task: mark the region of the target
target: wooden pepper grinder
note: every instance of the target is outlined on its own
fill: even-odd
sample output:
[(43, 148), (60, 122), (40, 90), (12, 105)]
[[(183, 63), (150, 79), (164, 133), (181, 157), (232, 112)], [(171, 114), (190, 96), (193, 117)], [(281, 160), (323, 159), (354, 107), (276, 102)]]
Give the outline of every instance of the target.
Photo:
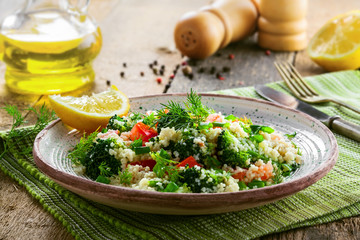
[(218, 0), (213, 3), (200, 9), (199, 11), (186, 13), (178, 22), (175, 28), (174, 35), (176, 46), (181, 52), (183, 54), (194, 59), (203, 59), (213, 54), (219, 49), (224, 47), (230, 43), (237, 41), (253, 33), (255, 29), (258, 16), (258, 12), (256, 7), (252, 0)]
[(295, 51), (304, 49), (307, 45), (307, 37), (306, 33), (307, 25), (306, 16), (308, 0), (259, 0), (259, 8), (260, 16), (258, 20), (258, 44), (263, 48), (278, 51)]

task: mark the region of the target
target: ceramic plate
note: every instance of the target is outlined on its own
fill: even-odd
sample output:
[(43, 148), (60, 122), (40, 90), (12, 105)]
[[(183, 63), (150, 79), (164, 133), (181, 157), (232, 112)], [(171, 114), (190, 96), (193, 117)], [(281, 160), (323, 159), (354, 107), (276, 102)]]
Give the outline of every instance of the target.
[[(202, 94), (203, 103), (218, 112), (251, 118), (254, 124), (259, 124), (272, 126), (280, 132), (291, 134), (297, 132), (296, 137), (292, 140), (302, 149), (303, 159), (303, 164), (294, 174), (286, 178), (284, 182), (280, 184), (257, 189), (228, 193), (213, 193), (209, 194), (189, 193), (167, 193), (137, 190), (129, 188), (107, 185), (93, 181), (83, 176), (78, 176), (72, 168), (71, 162), (67, 157), (68, 151), (72, 149), (82, 135), (78, 131), (68, 128), (59, 120), (54, 121), (38, 134), (34, 144), (34, 157), (38, 168), (60, 185), (88, 199), (117, 208), (148, 213), (190, 215), (221, 213), (225, 212), (236, 211), (261, 205), (275, 201), (291, 195), (313, 184), (328, 173), (335, 164), (338, 154), (338, 149), (335, 137), (327, 127), (317, 120), (298, 111), (260, 100), (241, 97), (210, 94)], [(166, 103), (170, 100), (182, 102), (186, 100), (186, 94), (168, 94), (139, 97), (131, 99), (131, 110), (141, 112), (161, 108), (161, 103)]]

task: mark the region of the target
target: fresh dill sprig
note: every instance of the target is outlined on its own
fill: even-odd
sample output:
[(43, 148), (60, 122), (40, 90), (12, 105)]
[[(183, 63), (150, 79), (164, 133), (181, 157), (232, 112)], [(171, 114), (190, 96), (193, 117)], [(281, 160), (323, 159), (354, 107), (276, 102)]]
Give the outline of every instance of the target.
[(169, 100), (168, 104), (163, 104), (161, 105), (165, 108), (163, 109), (158, 111), (158, 115), (157, 128), (159, 129), (167, 127), (173, 127), (177, 130), (180, 129), (184, 129), (193, 125), (194, 121), (190, 116), (186, 110), (178, 103)]
[(73, 164), (77, 165), (84, 164), (84, 163), (87, 153), (92, 146), (95, 139), (98, 133), (97, 131), (96, 131), (87, 136), (86, 136), (85, 132), (83, 136), (80, 140), (75, 146), (73, 150), (72, 149), (68, 156), (68, 157), (72, 162)]
[(12, 122), (12, 126), (10, 132), (9, 130), (9, 134), (13, 133), (13, 130), (26, 122), (24, 119), (26, 117), (23, 117), (17, 106), (10, 105), (6, 105), (3, 109), (11, 116), (13, 117)]
[(100, 175), (105, 176), (103, 177), (108, 177), (112, 175), (111, 170), (111, 168), (110, 167), (106, 165), (106, 162), (102, 162), (99, 167), (98, 167), (100, 171)]
[[(0, 155), (1, 158), (5, 153), (9, 151), (15, 147), (16, 143), (29, 136), (34, 135), (41, 131), (50, 121), (54, 120), (56, 116), (54, 111), (50, 110), (43, 104), (39, 109), (32, 107), (25, 109), (34, 113), (37, 117), (37, 121), (33, 127), (29, 128), (25, 131), (20, 131), (17, 129), (27, 122), (25, 119), (25, 116), (23, 116), (17, 106), (11, 105), (7, 105), (3, 108), (12, 118), (12, 124), (11, 128), (7, 133), (5, 138), (3, 138), (3, 143), (4, 151)], [(26, 154), (31, 153), (32, 149), (33, 148), (29, 147), (24, 149), (17, 153)]]
[(202, 104), (201, 97), (201, 96), (191, 89), (190, 93), (188, 94), (187, 95), (187, 102), (184, 103), (187, 109), (190, 113), (193, 118), (194, 118), (196, 123), (198, 124), (205, 121), (209, 114), (210, 109), (206, 106)]
[(157, 125), (158, 130), (165, 127), (174, 127), (176, 130), (181, 129), (185, 129), (191, 127), (195, 125), (200, 125), (201, 122), (204, 122), (211, 112), (215, 112), (202, 104), (201, 100), (201, 96), (191, 89), (191, 92), (187, 96), (187, 101), (183, 102), (185, 108), (179, 103), (173, 101), (169, 101), (168, 104), (161, 104), (164, 108), (158, 111), (157, 119), (158, 127)]
[(37, 121), (34, 127), (35, 130), (38, 131), (42, 130), (48, 123), (56, 118), (56, 116), (55, 112), (50, 110), (44, 104), (38, 109), (37, 109), (33, 107), (26, 109), (34, 113), (37, 117)]
[(131, 171), (130, 173), (127, 167), (125, 170), (121, 172), (120, 170), (118, 174), (119, 176), (120, 184), (129, 185), (131, 184), (132, 176), (133, 178)]

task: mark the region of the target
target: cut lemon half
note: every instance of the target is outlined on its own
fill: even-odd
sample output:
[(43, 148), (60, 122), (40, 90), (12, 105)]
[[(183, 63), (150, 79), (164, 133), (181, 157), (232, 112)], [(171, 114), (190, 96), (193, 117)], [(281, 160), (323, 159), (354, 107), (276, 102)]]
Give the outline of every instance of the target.
[(50, 95), (49, 100), (52, 108), (60, 119), (66, 124), (73, 128), (90, 133), (100, 128), (105, 128), (110, 118), (114, 115), (123, 116), (128, 113), (130, 106), (128, 97), (120, 91), (113, 85), (112, 88), (106, 91), (89, 96), (75, 97), (70, 96)]
[(360, 67), (360, 11), (356, 10), (338, 16), (326, 23), (312, 38), (308, 47), (308, 52), (311, 59), (324, 68), (329, 71), (334, 71), (354, 69)]

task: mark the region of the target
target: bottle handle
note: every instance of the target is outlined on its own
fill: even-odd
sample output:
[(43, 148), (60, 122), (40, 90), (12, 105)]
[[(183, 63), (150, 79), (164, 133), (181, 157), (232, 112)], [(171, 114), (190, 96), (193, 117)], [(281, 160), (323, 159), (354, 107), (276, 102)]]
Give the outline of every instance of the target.
[(90, 5), (90, 1), (92, 0), (59, 0), (60, 5), (62, 8), (68, 12), (74, 13), (76, 14), (87, 15), (88, 7)]

